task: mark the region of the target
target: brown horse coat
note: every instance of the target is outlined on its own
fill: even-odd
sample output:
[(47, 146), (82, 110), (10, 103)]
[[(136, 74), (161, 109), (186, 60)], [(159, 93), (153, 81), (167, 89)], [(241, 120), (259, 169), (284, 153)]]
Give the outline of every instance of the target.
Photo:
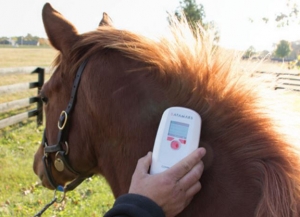
[[(46, 126), (46, 134), (50, 144), (55, 144), (57, 133), (57, 119), (69, 100), (72, 83), (77, 69), (84, 59), (90, 58), (83, 74), (71, 120), (68, 139), (70, 148), (69, 159), (72, 166), (81, 172), (91, 172), (103, 175), (110, 185), (115, 197), (127, 192), (137, 160), (152, 150), (157, 127), (163, 111), (170, 106), (183, 106), (196, 110), (201, 116), (203, 121), (200, 146), (204, 146), (208, 150), (204, 162), (206, 169), (201, 179), (202, 189), (194, 198), (190, 205), (178, 216), (221, 217), (300, 217), (300, 165), (295, 144), (286, 140), (282, 132), (275, 129), (274, 118), (269, 114), (271, 109), (263, 106), (264, 102), (258, 95), (260, 89), (256, 89), (249, 78), (236, 73), (229, 58), (224, 56), (221, 51), (216, 50), (206, 33), (194, 37), (193, 33), (185, 23), (174, 22), (170, 35), (156, 40), (126, 31), (121, 31), (110, 26), (111, 20), (101, 21), (102, 25), (97, 30), (79, 35), (75, 27), (47, 3), (43, 10), (43, 18), (46, 31), (51, 43), (60, 53), (56, 61), (57, 68), (51, 78), (44, 86), (41, 95), (48, 100), (45, 108), (47, 121)], [(41, 161), (44, 149), (40, 146), (35, 156), (34, 169), (41, 179), (44, 185), (49, 187)], [(61, 173), (52, 169), (57, 182), (63, 185), (76, 177), (71, 172), (65, 171)]]

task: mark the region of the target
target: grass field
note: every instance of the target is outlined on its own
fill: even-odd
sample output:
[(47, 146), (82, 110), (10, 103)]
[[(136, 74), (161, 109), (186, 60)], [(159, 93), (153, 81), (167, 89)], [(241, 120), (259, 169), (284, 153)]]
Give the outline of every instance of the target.
[[(43, 130), (43, 126), (37, 127), (34, 117), (19, 124), (0, 130), (0, 217), (24, 216), (32, 216), (46, 205), (53, 197), (53, 191), (46, 189), (39, 184), (39, 180), (32, 170), (33, 156), (37, 148), (40, 144)], [(112, 206), (114, 199), (106, 182), (103, 178), (96, 176), (84, 182), (75, 190), (67, 194), (66, 200), (60, 204), (54, 204), (43, 216), (47, 217), (85, 216), (101, 216)]]
[[(0, 217), (25, 216), (32, 216), (42, 208), (46, 204), (52, 200), (53, 196), (53, 191), (47, 190), (39, 184), (39, 180), (32, 170), (33, 156), (40, 143), (42, 135), (43, 127), (36, 127), (35, 118), (28, 119), (28, 121), (0, 130)], [(61, 204), (55, 204), (47, 210), (43, 216), (48, 217), (91, 216), (101, 216), (112, 206), (114, 199), (108, 186), (104, 179), (100, 177), (93, 177), (83, 183), (73, 191), (67, 194), (66, 200)], [(0, 48), (0, 67), (44, 66), (50, 66), (57, 52), (50, 48)], [(0, 86), (23, 82), (29, 82), (38, 80), (36, 75), (20, 74), (12, 74), (0, 76)], [(36, 95), (36, 90), (26, 92), (0, 96), (0, 103), (31, 96)], [(300, 93), (292, 93), (296, 95), (293, 107), (295, 111), (300, 111)], [(5, 115), (14, 115), (16, 111), (4, 115), (0, 115), (0, 119), (6, 117)], [(46, 74), (46, 80), (52, 75)]]
[(52, 62), (57, 54), (57, 51), (52, 48), (48, 47), (38, 47), (34, 48), (18, 47), (6, 47), (4, 48), (0, 48), (0, 68), (7, 67), (13, 67), (34, 66), (40, 66), (38, 67), (50, 66)]
[[(0, 217), (24, 217), (32, 216), (53, 199), (53, 191), (46, 189), (39, 184), (39, 180), (32, 170), (33, 156), (40, 143), (42, 135), (43, 127), (37, 128), (34, 116), (22, 123), (0, 130)], [(84, 182), (75, 190), (68, 193), (65, 201), (60, 204), (55, 204), (47, 210), (43, 216), (47, 217), (82, 216), (101, 216), (112, 206), (114, 199), (106, 182), (103, 178), (96, 176)], [(40, 66), (50, 66), (56, 55), (56, 51), (51, 48), (0, 48), (0, 68), (7, 67)], [(11, 74), (0, 76), (0, 86), (18, 83), (37, 81), (37, 75), (23, 74)], [(36, 95), (36, 89), (28, 91), (24, 91), (20, 93), (0, 95), (0, 103), (28, 97)], [(0, 114), (0, 119), (16, 114), (24, 110), (22, 109), (4, 114)], [(52, 75), (46, 74), (46, 81)]]
[[(53, 198), (53, 191), (48, 190), (41, 186), (37, 177), (32, 171), (33, 156), (41, 140), (43, 127), (37, 128), (34, 118), (26, 122), (13, 126), (1, 131), (0, 138), (0, 217), (23, 216), (32, 216)], [(97, 177), (93, 177), (83, 183), (75, 190), (67, 194), (66, 200), (61, 204), (56, 204), (48, 209), (43, 216), (47, 217), (54, 216), (102, 216), (112, 205), (114, 200), (109, 188), (103, 178)]]

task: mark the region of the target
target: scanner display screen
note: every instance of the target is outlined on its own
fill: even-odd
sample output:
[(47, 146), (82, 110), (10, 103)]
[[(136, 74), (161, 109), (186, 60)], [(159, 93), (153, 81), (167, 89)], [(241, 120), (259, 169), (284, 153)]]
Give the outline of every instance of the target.
[(168, 133), (169, 136), (173, 136), (179, 138), (186, 139), (187, 137), (188, 130), (189, 128), (189, 124), (179, 122), (175, 121), (171, 121)]

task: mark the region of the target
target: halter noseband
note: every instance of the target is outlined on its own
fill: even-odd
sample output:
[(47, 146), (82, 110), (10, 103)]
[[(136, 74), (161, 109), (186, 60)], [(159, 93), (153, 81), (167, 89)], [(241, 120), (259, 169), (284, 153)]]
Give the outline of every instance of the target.
[[(81, 76), (88, 61), (87, 58), (80, 66), (77, 72), (73, 85), (70, 99), (67, 108), (63, 111), (62, 111), (58, 121), (58, 127), (59, 131), (57, 140), (57, 144), (53, 145), (48, 145), (46, 134), (46, 128), (44, 131), (43, 137), (42, 144), (44, 148), (44, 152), (43, 161), (47, 177), (49, 182), (53, 188), (65, 192), (73, 190), (87, 178), (94, 174), (86, 174), (82, 175), (78, 172), (72, 168), (67, 157), (69, 150), (69, 146), (66, 140), (67, 135), (68, 121), (70, 119), (70, 115), (74, 106), (75, 101), (78, 88), (80, 82)], [(56, 153), (55, 155), (54, 166), (58, 172), (64, 171), (65, 165), (68, 170), (77, 175), (77, 178), (75, 179), (65, 187), (60, 186), (56, 183), (52, 174), (51, 169), (52, 162), (50, 157), (48, 157), (49, 153)], [(66, 146), (66, 150), (62, 149), (64, 144)]]

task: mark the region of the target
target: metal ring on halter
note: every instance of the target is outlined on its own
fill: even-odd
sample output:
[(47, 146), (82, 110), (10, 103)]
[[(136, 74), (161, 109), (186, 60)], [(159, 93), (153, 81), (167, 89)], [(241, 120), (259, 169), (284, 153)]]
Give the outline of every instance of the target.
[(64, 129), (65, 126), (67, 122), (68, 116), (66, 112), (64, 111), (62, 111), (60, 115), (60, 118), (63, 114), (65, 116), (64, 121), (62, 125), (63, 126), (60, 126), (60, 122), (58, 120), (58, 127), (60, 130)]
[(56, 152), (55, 156), (55, 160), (56, 159), (59, 153), (60, 152)]
[(65, 198), (66, 194), (65, 190), (63, 193), (63, 197), (59, 200), (58, 199), (56, 196), (57, 189), (55, 189), (54, 192), (54, 198), (56, 198), (56, 203), (62, 203)]
[(66, 148), (65, 155), (67, 155), (69, 151), (69, 146), (66, 140), (65, 142)]

